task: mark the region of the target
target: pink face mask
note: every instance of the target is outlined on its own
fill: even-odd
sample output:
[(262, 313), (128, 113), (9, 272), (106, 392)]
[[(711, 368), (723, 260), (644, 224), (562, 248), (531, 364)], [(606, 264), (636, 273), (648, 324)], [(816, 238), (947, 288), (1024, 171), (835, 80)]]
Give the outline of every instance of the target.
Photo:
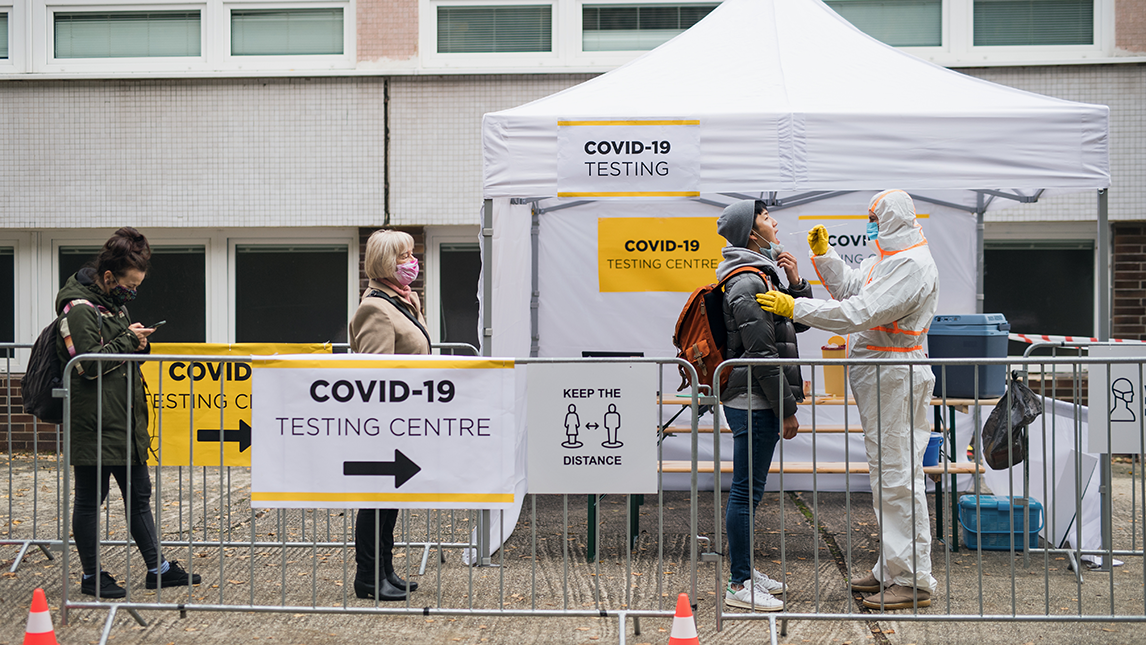
[(417, 259), (412, 259), (406, 263), (398, 264), (396, 268), (396, 278), (399, 283), (404, 286), (408, 286), (416, 279), (419, 274), (419, 265)]

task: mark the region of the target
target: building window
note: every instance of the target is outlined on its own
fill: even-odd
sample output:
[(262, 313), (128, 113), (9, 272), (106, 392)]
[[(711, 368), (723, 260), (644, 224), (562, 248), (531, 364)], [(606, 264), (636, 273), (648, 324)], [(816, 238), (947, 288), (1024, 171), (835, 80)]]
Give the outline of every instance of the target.
[(975, 46), (1089, 45), (1094, 44), (1094, 0), (974, 0), (973, 38)]
[(9, 14), (6, 12), (0, 12), (0, 59), (9, 59)]
[(652, 49), (669, 40), (692, 26), (716, 8), (717, 4), (698, 5), (584, 5), (582, 11), (582, 51), (639, 51)]
[[(137, 298), (127, 306), (133, 321), (149, 325), (165, 319), (167, 324), (151, 339), (157, 342), (206, 342), (206, 255), (204, 246), (153, 246), (150, 270), (139, 289)], [(99, 253), (100, 247), (75, 246), (63, 247), (58, 250), (59, 281), (61, 287), (73, 275)]]
[[(0, 317), (0, 342), (8, 343), (15, 342), (15, 314), (16, 310), (15, 275), (15, 253), (13, 247), (0, 247), (0, 304), (4, 305), (0, 310)], [(10, 352), (0, 350), (0, 357), (11, 356)]]
[(474, 6), (438, 6), (437, 11), (437, 53), (500, 53), (523, 52), (552, 52), (552, 9), (550, 5)]
[(346, 342), (348, 280), (348, 245), (235, 245), (235, 342), (286, 342), (303, 343)]
[[(1062, 335), (1091, 337), (1094, 330), (1094, 286), (1095, 278), (1093, 241), (1024, 241), (986, 240), (984, 246), (984, 312), (1003, 313), (1010, 324), (1012, 333)], [(1073, 305), (1065, 308), (1057, 295), (1061, 289), (1014, 289), (1015, 284), (1068, 285)], [(1008, 351), (1012, 354), (1022, 354), (1025, 345), (1013, 342)]]
[(199, 11), (162, 11), (158, 12), (55, 12), (54, 17), (55, 37), (53, 44), (56, 59), (95, 58), (188, 57), (201, 55), (201, 20)]
[(480, 340), (478, 335), (479, 321), (479, 305), (477, 294), (480, 287), (478, 280), (481, 270), (480, 250), (478, 243), (442, 243), (439, 248), (439, 264), (440, 334), (441, 342), (468, 343), (480, 349)]
[(842, 17), (862, 31), (886, 44), (897, 47), (942, 47), (942, 0), (826, 0), (827, 4)]
[(256, 10), (231, 10), (231, 54), (235, 56), (326, 55), (340, 55), (344, 53), (344, 24), (343, 9), (339, 8), (324, 9)]

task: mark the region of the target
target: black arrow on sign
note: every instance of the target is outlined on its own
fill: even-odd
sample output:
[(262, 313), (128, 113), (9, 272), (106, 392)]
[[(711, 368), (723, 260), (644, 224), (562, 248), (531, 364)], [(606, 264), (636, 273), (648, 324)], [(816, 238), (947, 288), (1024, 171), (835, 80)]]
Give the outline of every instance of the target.
[(201, 442), (238, 442), (240, 452), (247, 450), (251, 444), (251, 428), (245, 421), (239, 420), (239, 430), (222, 430), (222, 439), (220, 439), (220, 430), (214, 429), (202, 429), (197, 431), (197, 440)]
[(600, 427), (598, 423), (597, 425), (594, 421), (593, 423), (586, 424), (586, 428), (591, 430), (595, 430)]
[(378, 461), (350, 461), (344, 462), (344, 476), (395, 476), (394, 488), (399, 488), (422, 469), (402, 453), (396, 449), (394, 462)]

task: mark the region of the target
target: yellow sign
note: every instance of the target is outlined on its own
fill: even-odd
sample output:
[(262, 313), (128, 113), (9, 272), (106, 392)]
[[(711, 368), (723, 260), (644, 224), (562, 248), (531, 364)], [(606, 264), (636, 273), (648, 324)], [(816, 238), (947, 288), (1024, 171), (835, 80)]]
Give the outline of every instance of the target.
[(600, 292), (691, 292), (699, 286), (716, 281), (715, 270), (722, 258), (721, 250), (727, 242), (716, 231), (716, 217), (686, 217), (682, 218), (598, 218), (598, 272)]
[[(151, 453), (148, 464), (157, 465), (161, 456), (163, 466), (220, 466), (250, 467), (251, 423), (251, 367), (249, 363), (221, 362), (206, 358), (202, 361), (148, 361), (141, 365), (148, 388), (150, 415)], [(331, 344), (281, 344), (249, 343), (243, 344), (153, 343), (151, 353), (158, 354), (203, 356), (207, 357), (331, 353)]]

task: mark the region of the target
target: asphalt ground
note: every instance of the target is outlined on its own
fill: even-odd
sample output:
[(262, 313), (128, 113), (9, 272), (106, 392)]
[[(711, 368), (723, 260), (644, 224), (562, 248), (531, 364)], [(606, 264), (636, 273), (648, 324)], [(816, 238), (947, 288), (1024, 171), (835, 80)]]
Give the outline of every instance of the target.
[[(465, 566), (458, 548), (444, 549), (444, 562), (420, 546), (396, 550), (396, 568), (422, 586), (405, 604), (356, 599), (351, 588), (354, 572), (351, 520), (339, 511), (250, 511), (246, 496), (249, 477), (245, 470), (166, 469), (160, 502), (163, 540), (191, 540), (191, 546), (165, 546), (164, 554), (203, 575), (203, 583), (193, 588), (146, 590), (143, 563), (133, 548), (127, 566), (124, 546), (104, 546), (103, 566), (129, 588), (132, 603), (161, 603), (168, 608), (139, 610), (148, 626), (139, 626), (126, 611), (118, 611), (110, 627), (108, 643), (158, 643), (162, 645), (263, 642), (286, 645), (374, 642), (397, 643), (550, 643), (580, 645), (603, 643), (668, 643), (671, 618), (628, 618), (622, 626), (616, 615), (600, 618), (596, 611), (672, 611), (678, 593), (691, 590), (688, 492), (644, 496), (634, 548), (627, 549), (628, 512), (624, 495), (601, 499), (599, 561), (587, 563), (588, 508), (584, 496), (530, 496), (510, 541), (493, 558), (494, 567)], [(777, 643), (858, 644), (960, 643), (1146, 643), (1141, 623), (1079, 621), (1079, 617), (1146, 616), (1142, 558), (1130, 557), (1112, 572), (1084, 570), (1081, 584), (1062, 554), (1031, 554), (1026, 565), (1022, 553), (952, 550), (939, 539), (933, 542), (934, 574), (940, 585), (931, 607), (918, 610), (919, 615), (1053, 616), (1056, 622), (895, 620), (915, 611), (870, 612), (847, 590), (848, 571), (864, 576), (877, 556), (877, 527), (867, 494), (791, 492), (766, 494), (756, 520), (756, 567), (774, 577), (785, 576), (791, 588), (785, 598), (787, 611), (808, 614), (853, 614), (847, 619), (789, 619)], [(59, 550), (50, 561), (39, 549), (30, 549), (14, 573), (9, 571), (20, 547), (0, 544), (0, 645), (21, 643), (33, 589), (42, 587), (47, 595), (60, 644), (99, 643), (109, 612), (107, 608), (71, 609), (67, 626), (61, 620), (63, 565)], [(0, 540), (52, 535), (58, 525), (59, 490), (54, 459), (19, 454), (0, 462), (0, 473), (12, 482), (0, 505)], [(701, 643), (770, 642), (768, 615), (729, 608), (719, 632), (716, 626), (716, 596), (728, 574), (705, 561), (698, 566), (696, 614)], [(1143, 549), (1142, 472), (1132, 479), (1129, 463), (1114, 466), (1114, 547)], [(471, 513), (411, 511), (399, 525), (398, 540), (465, 543), (475, 519)], [(698, 511), (698, 533), (713, 539), (718, 520), (711, 491), (700, 493)], [(109, 540), (123, 539), (122, 503), (114, 486), (104, 532)], [(72, 552), (70, 600), (95, 601), (78, 593), (79, 561)], [(507, 612), (578, 612), (568, 616), (521, 616)], [(228, 607), (227, 611), (197, 609), (203, 605)], [(277, 611), (249, 611), (251, 603)], [(426, 555), (426, 571), (417, 574)]]

